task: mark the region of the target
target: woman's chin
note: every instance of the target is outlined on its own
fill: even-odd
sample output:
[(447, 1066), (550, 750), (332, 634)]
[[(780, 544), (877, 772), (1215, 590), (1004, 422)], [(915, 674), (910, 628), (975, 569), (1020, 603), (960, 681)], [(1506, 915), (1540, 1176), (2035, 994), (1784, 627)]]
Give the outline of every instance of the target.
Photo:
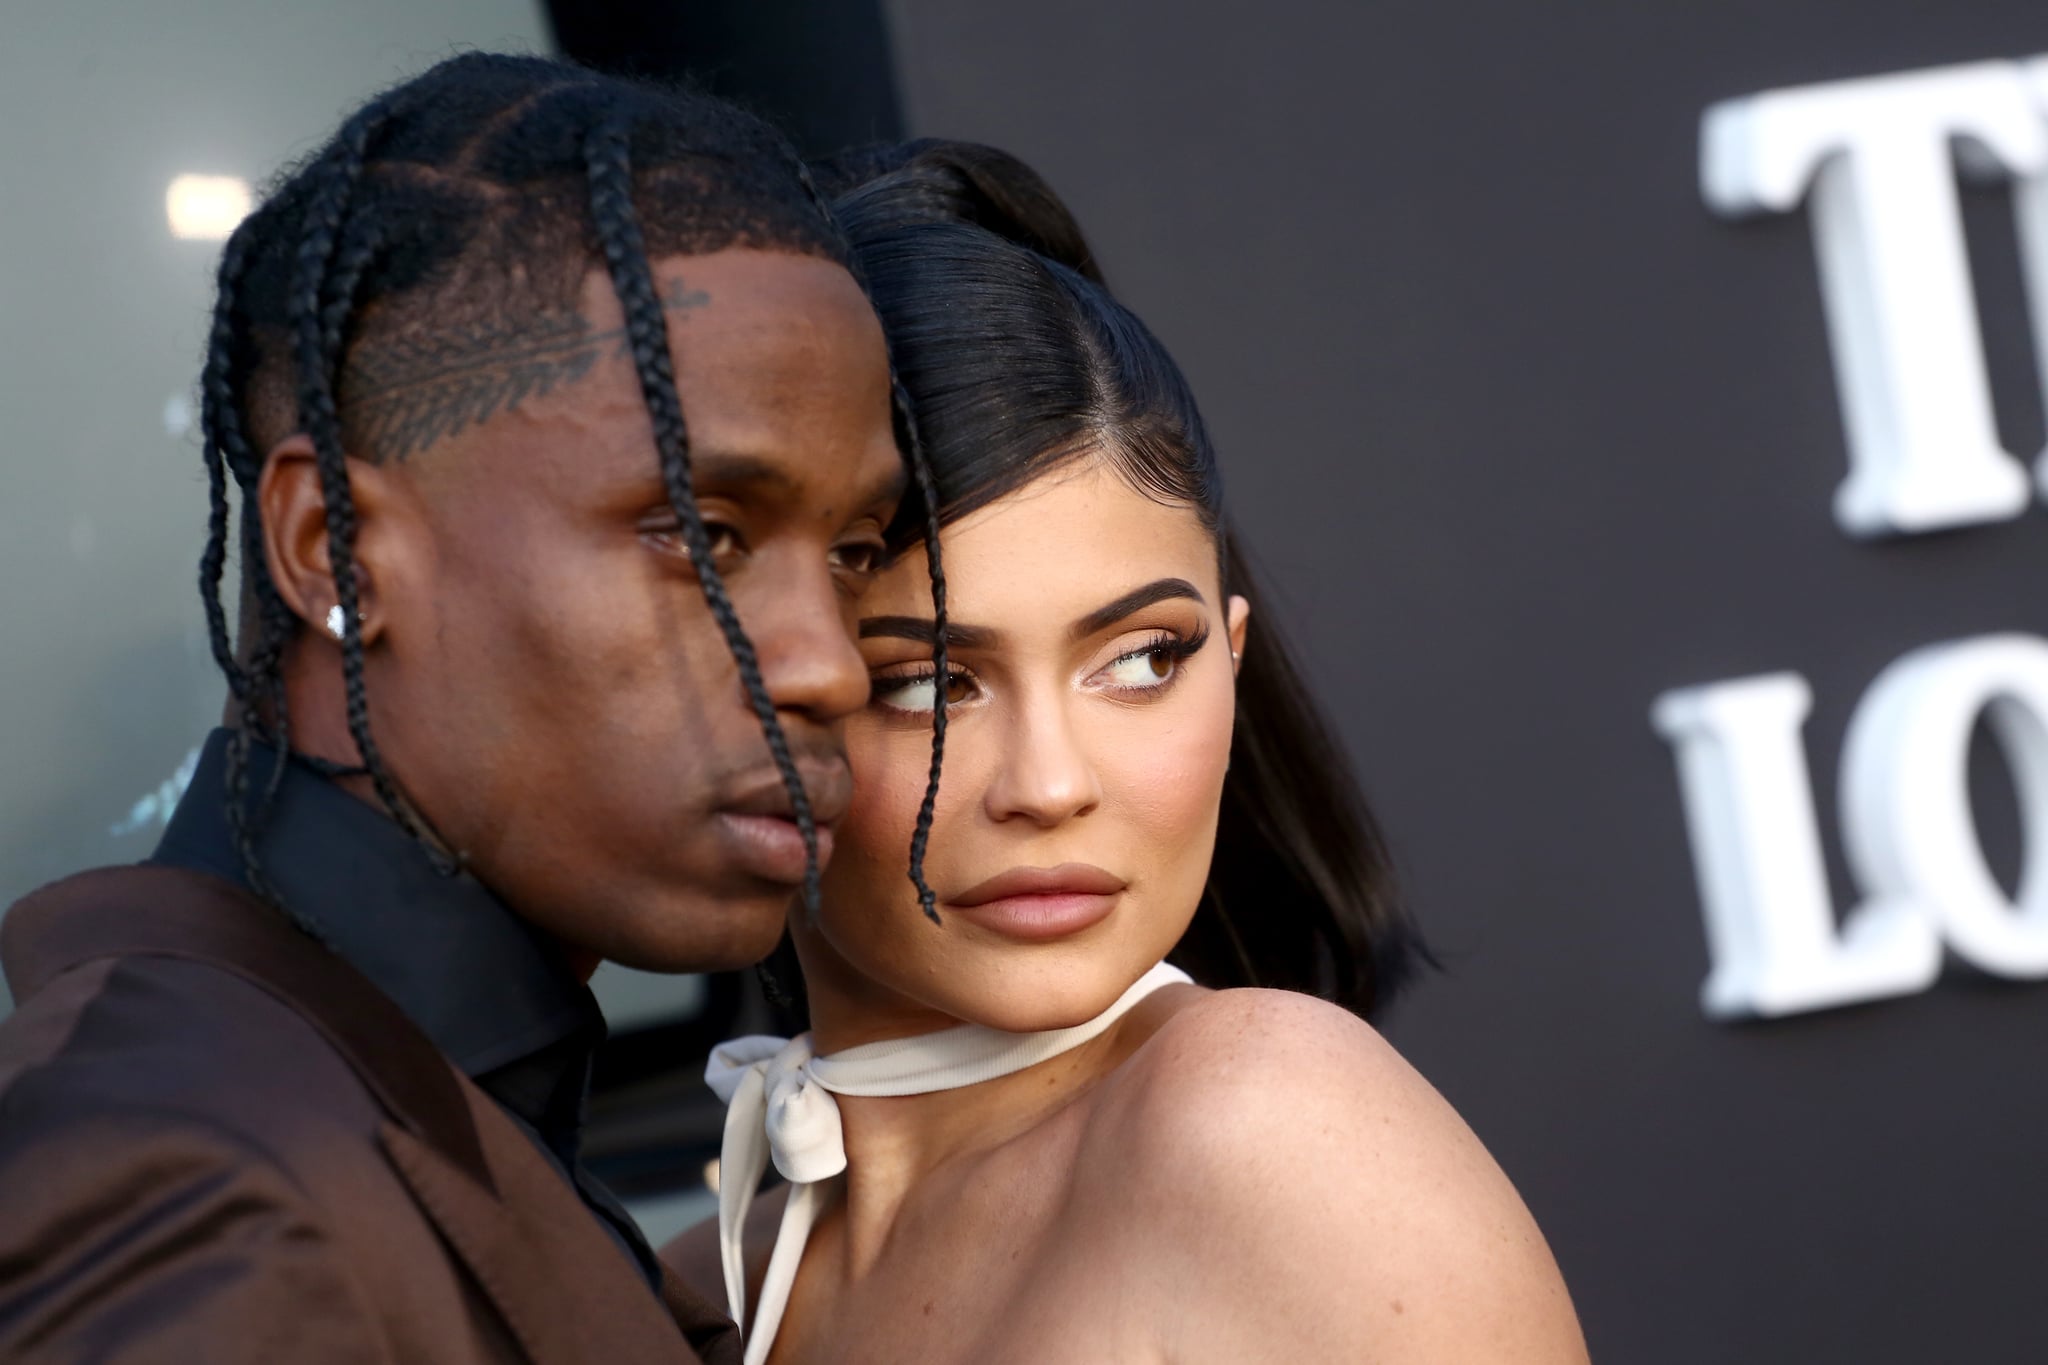
[(958, 999), (958, 1011), (948, 1010), (966, 1022), (1007, 1033), (1037, 1033), (1073, 1027), (1090, 1021), (1107, 1009), (1141, 974), (1134, 971), (1127, 980), (1104, 975), (1098, 982), (1075, 983), (1069, 974), (1058, 982), (1007, 983)]

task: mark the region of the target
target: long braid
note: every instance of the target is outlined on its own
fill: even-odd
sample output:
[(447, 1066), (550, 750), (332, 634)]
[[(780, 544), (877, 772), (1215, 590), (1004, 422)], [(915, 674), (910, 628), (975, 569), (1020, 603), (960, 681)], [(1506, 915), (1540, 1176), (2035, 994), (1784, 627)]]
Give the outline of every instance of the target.
[(330, 369), (338, 365), (343, 352), (346, 329), (353, 311), (357, 291), (366, 269), (384, 245), (384, 236), (378, 224), (370, 224), (354, 234), (338, 249), (330, 266), (324, 289), (320, 318), (322, 355)]
[[(242, 721), (230, 737), (226, 758), (227, 818), (251, 890), (268, 902), (281, 904), (275, 889), (263, 871), (257, 847), (262, 810), (267, 810), (279, 773), (274, 773), (256, 819), (251, 818), (248, 797), (249, 748), (262, 723), (258, 688), (267, 689), (282, 724), (282, 692), (275, 675), (277, 652), (270, 602), (275, 595), (264, 569), (257, 518), (246, 510), (242, 522), (242, 574), (259, 601), (258, 638), (246, 668), (236, 660), (220, 592), (227, 556), (230, 516), (227, 482), (231, 471), (246, 500), (252, 497), (258, 467), (243, 431), (236, 392), (238, 375), (235, 315), (238, 293), (256, 235), (253, 223), (245, 221), (229, 239), (217, 275), (218, 292), (202, 379), (202, 433), (209, 488), (208, 534), (200, 563), (199, 583), (212, 651), (227, 680)], [(318, 937), (318, 928), (302, 920), (300, 925)]]
[[(927, 556), (934, 620), (932, 655), (934, 671), (933, 735), (927, 785), (918, 811), (910, 849), (909, 875), (925, 915), (935, 924), (940, 924), (935, 895), (925, 880), (924, 861), (933, 822), (943, 762), (949, 676), (946, 585), (941, 557), (939, 503), (936, 483), (908, 395), (890, 353), (888, 362), (893, 414), (898, 442), (906, 453), (924, 508), (923, 538)], [(850, 273), (872, 305), (872, 296), (858, 257), (830, 205), (818, 187), (808, 164), (785, 141), (784, 146), (798, 179), (838, 245)]]
[(890, 380), (899, 429), (909, 451), (911, 465), (925, 509), (924, 536), (934, 614), (933, 660), (934, 672), (933, 734), (927, 784), (918, 812), (911, 843), (909, 875), (926, 916), (935, 924), (940, 923), (933, 892), (924, 877), (924, 861), (934, 817), (943, 761), (947, 721), (947, 695), (950, 684), (947, 631), (947, 587), (941, 560), (939, 500), (936, 482), (910, 408), (908, 395), (892, 364)]
[[(381, 247), (383, 235), (374, 226), (340, 248), (327, 275), (329, 296), (321, 312), (322, 350), (329, 373), (339, 364), (347, 323), (363, 273)], [(266, 814), (275, 800), (288, 765), (290, 728), (288, 694), (280, 673), (273, 671), (274, 684), (272, 702), (277, 758), (259, 811)], [(270, 621), (267, 637), (274, 640), (281, 660), (282, 646), (298, 630), (298, 619), (274, 589), (263, 596), (263, 608)], [(373, 775), (369, 767), (352, 767), (306, 756), (306, 761), (329, 775)], [(428, 844), (428, 857), (440, 867), (439, 850)]]
[(246, 220), (228, 240), (217, 275), (218, 297), (212, 320), (201, 393), (203, 449), (209, 488), (208, 534), (200, 563), (199, 582), (212, 651), (236, 699), (247, 692), (249, 680), (235, 658), (220, 592), (227, 556), (230, 514), (227, 486), (230, 468), (246, 494), (254, 485), (255, 462), (243, 432), (235, 392), (235, 311), (237, 295), (256, 233)]
[[(382, 235), (373, 227), (340, 248), (329, 270), (326, 288), (329, 295), (321, 312), (322, 352), (329, 372), (338, 364), (348, 320), (362, 274), (382, 244)], [(272, 731), (277, 754), (259, 811), (259, 819), (269, 811), (282, 784), (289, 760), (290, 722), (288, 696), (281, 674), (274, 668), (266, 672), (271, 685)], [(283, 646), (298, 629), (297, 617), (273, 589), (260, 595), (261, 608), (266, 619), (265, 638), (281, 664)], [(322, 761), (323, 768), (349, 773), (370, 773), (368, 768), (353, 769)]]
[[(286, 903), (263, 869), (259, 854), (260, 834), (288, 763), (289, 711), (281, 667), (283, 649), (297, 621), (276, 590), (267, 570), (259, 518), (245, 510), (241, 550), (244, 577), (257, 600), (256, 641), (250, 652), (246, 672), (249, 683), (239, 701), (239, 724), (231, 731), (226, 754), (227, 817), (250, 890), (285, 914), (302, 930), (321, 943), (329, 942), (321, 926), (307, 913)], [(249, 795), (249, 758), (253, 740), (266, 732), (277, 753), (262, 799), (251, 815)]]
[(673, 369), (666, 324), (633, 201), (628, 122), (620, 115), (607, 115), (589, 132), (584, 143), (591, 214), (625, 318), (635, 369), (650, 418), (666, 491), (705, 597), (726, 640), (789, 797), (806, 853), (803, 899), (807, 912), (816, 913), (820, 898), (817, 832), (811, 805), (760, 671), (758, 656), (737, 615), (718, 570), (696, 501), (688, 457), (688, 439)]
[(301, 425), (313, 443), (325, 510), (331, 568), (342, 617), (341, 647), (348, 728), (382, 805), (406, 833), (422, 845), (437, 871), (450, 876), (459, 867), (426, 831), (400, 795), (373, 736), (365, 686), (358, 578), (353, 553), (356, 522), (335, 392), (342, 337), (355, 288), (370, 254), (360, 246), (349, 264), (352, 278), (341, 280), (331, 274), (348, 206), (362, 171), (370, 141), (388, 116), (385, 101), (372, 102), (350, 119), (338, 135), (308, 203), (292, 273), (289, 300)]

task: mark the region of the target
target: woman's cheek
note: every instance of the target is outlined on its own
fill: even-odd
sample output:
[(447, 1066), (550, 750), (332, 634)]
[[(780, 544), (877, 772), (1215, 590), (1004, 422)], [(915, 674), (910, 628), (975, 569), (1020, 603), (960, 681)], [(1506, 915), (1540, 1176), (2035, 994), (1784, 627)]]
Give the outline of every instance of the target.
[(909, 884), (901, 874), (908, 864), (910, 838), (922, 789), (913, 765), (904, 761), (907, 740), (863, 715), (850, 720), (844, 741), (854, 786), (847, 814), (834, 831), (834, 853), (822, 876), (826, 920), (858, 934), (883, 922), (884, 901)]
[(1219, 702), (1206, 697), (1156, 728), (1126, 724), (1115, 743), (1117, 804), (1129, 824), (1129, 844), (1166, 876), (1184, 868), (1197, 888), (1205, 875), (1230, 748), (1231, 704), (1227, 695)]
[[(824, 874), (829, 916), (834, 898), (848, 913), (832, 916), (845, 922), (859, 914), (860, 926), (848, 928), (866, 938), (886, 937), (910, 923), (924, 924), (908, 875), (911, 841), (928, 783), (931, 739), (929, 729), (883, 721), (866, 714), (850, 719), (844, 740), (854, 782), (848, 814), (835, 831), (835, 852)], [(951, 733), (925, 857), (926, 883), (943, 891), (956, 885), (946, 868), (958, 845), (956, 814), (973, 788), (970, 737), (958, 729)]]
[(866, 714), (849, 720), (845, 735), (846, 753), (854, 784), (851, 804), (836, 841), (838, 846), (849, 852), (874, 845), (895, 825), (901, 824), (906, 842), (915, 820), (917, 797), (907, 790), (913, 778), (907, 764), (903, 762), (904, 736), (891, 733), (885, 726)]

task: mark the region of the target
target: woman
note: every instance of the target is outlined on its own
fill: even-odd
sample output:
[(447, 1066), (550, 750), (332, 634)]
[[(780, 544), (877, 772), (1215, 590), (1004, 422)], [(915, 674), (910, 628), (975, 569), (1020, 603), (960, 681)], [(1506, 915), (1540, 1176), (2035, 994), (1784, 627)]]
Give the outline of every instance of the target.
[[(742, 1039), (713, 1058), (714, 1085), (730, 1100), (721, 1219), (671, 1248), (678, 1269), (706, 1292), (727, 1291), (754, 1361), (1583, 1361), (1583, 1347), (1560, 1276), (1519, 1199), (1463, 1123), (1361, 1018), (1414, 951), (1385, 892), (1382, 852), (1348, 776), (1276, 640), (1257, 617), (1243, 563), (1224, 528), (1215, 458), (1184, 380), (1156, 340), (1100, 287), (1080, 234), (1035, 176), (988, 150), (930, 143), (885, 159), (840, 204), (916, 409), (936, 484), (950, 619), (939, 664), (924, 555), (905, 553), (859, 606), (873, 701), (847, 733), (857, 792), (825, 877), (821, 912), (790, 925), (812, 1029), (794, 1043)], [(926, 843), (921, 807), (932, 726), (945, 725), (945, 764)], [(751, 1198), (769, 1154), (791, 1185)], [(906, 842), (924, 852), (921, 885), (902, 874)]]

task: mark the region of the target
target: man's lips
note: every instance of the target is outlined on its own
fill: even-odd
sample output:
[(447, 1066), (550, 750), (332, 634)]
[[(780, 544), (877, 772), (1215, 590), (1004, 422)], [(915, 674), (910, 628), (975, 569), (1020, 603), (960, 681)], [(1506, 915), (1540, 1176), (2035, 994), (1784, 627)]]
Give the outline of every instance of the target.
[[(732, 859), (763, 880), (794, 886), (802, 884), (808, 860), (790, 793), (778, 770), (753, 774), (724, 795), (714, 813), (713, 824)], [(816, 835), (819, 865), (829, 861), (833, 843), (833, 824), (844, 816), (851, 801), (852, 779), (844, 760), (798, 760), (797, 767), (811, 809)]]
[[(795, 764), (815, 822), (822, 825), (835, 823), (845, 816), (852, 796), (852, 776), (843, 759), (828, 759), (801, 759)], [(771, 816), (794, 822), (794, 808), (787, 785), (778, 769), (770, 768), (764, 772), (754, 772), (728, 790), (716, 804), (718, 812), (748, 816)]]
[[(758, 815), (721, 811), (714, 818), (714, 824), (730, 857), (749, 872), (766, 881), (791, 886), (802, 886), (807, 865), (806, 851), (799, 827), (794, 820), (774, 815)], [(819, 823), (815, 826), (818, 860), (821, 867), (831, 859), (834, 837), (830, 824)]]

